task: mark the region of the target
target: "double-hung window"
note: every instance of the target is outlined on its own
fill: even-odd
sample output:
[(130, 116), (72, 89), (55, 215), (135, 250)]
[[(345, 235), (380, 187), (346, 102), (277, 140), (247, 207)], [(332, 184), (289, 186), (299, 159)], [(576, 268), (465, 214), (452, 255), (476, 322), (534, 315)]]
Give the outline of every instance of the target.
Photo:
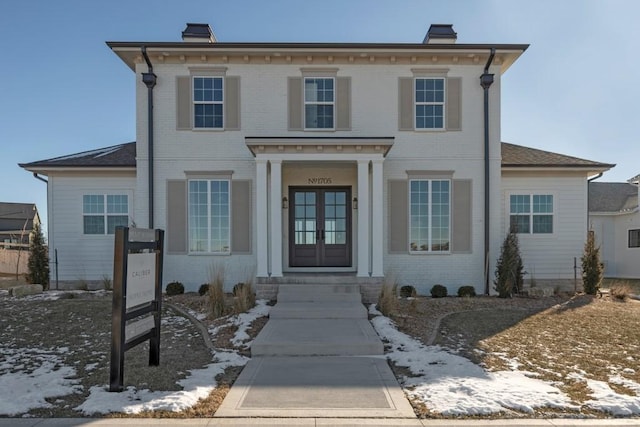
[(334, 129), (335, 103), (335, 78), (320, 78), (306, 77), (304, 80), (304, 108), (305, 118), (304, 116), (305, 129)]
[(628, 247), (631, 248), (640, 248), (640, 229), (630, 229), (628, 232)]
[(554, 208), (553, 195), (543, 194), (517, 194), (515, 195), (510, 195), (510, 225), (511, 229), (520, 234), (549, 234), (553, 233), (553, 220)]
[(225, 179), (213, 179), (209, 180), (199, 179), (188, 181), (189, 252), (194, 253), (228, 253), (230, 249), (230, 181)]
[(445, 125), (445, 119), (444, 115), (445, 105), (445, 78), (415, 78), (415, 129), (444, 129)]
[(194, 128), (205, 128), (222, 129), (224, 125), (223, 109), (224, 93), (223, 77), (193, 77)]
[(410, 180), (410, 252), (449, 252), (450, 248), (450, 180), (421, 180)]
[(128, 199), (128, 195), (107, 195), (99, 194), (97, 195), (83, 195), (83, 233), (94, 235), (115, 234), (115, 226), (127, 226), (129, 217)]

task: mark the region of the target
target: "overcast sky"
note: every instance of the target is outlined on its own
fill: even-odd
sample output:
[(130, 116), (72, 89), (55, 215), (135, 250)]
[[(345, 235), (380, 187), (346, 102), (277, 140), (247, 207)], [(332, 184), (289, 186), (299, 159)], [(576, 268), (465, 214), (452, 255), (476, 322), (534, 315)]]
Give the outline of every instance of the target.
[(502, 141), (618, 165), (599, 180), (620, 182), (640, 173), (640, 147), (638, 143), (640, 87), (637, 76), (640, 71), (640, 0), (615, 1), (541, 0), (530, 1), (326, 0), (319, 2), (299, 0), (224, 0), (172, 1), (0, 0), (0, 201), (36, 202), (41, 215), (46, 216), (46, 186), (16, 165), (135, 140), (134, 73), (107, 48), (105, 41), (179, 41), (186, 22), (209, 22), (219, 41), (352, 42), (421, 42), (431, 23), (451, 23), (458, 34), (458, 43), (524, 43), (532, 45), (502, 78)]

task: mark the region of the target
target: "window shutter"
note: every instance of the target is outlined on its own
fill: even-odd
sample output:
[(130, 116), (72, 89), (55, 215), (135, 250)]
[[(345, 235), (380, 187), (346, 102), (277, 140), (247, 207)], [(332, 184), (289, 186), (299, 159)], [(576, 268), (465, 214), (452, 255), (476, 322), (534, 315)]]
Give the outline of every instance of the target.
[(472, 250), (471, 244), (472, 236), (472, 180), (453, 180), (452, 233), (452, 253), (470, 253)]
[(176, 78), (176, 98), (177, 102), (176, 109), (177, 110), (176, 125), (177, 130), (192, 130), (192, 110), (193, 112), (191, 88), (192, 80), (190, 76), (182, 76)]
[(388, 184), (389, 222), (388, 226), (389, 234), (389, 253), (408, 253), (408, 182), (405, 180), (390, 180)]
[(225, 130), (240, 130), (240, 77), (225, 77), (224, 106), (224, 114)]
[(447, 130), (461, 130), (461, 78), (446, 78), (446, 126)]
[(288, 130), (303, 130), (302, 115), (303, 108), (302, 107), (302, 78), (298, 77), (290, 77), (288, 80)]
[(414, 78), (399, 78), (399, 118), (398, 122), (399, 130), (414, 130)]
[(167, 185), (167, 252), (176, 254), (183, 253), (187, 253), (187, 188), (185, 180), (168, 180)]
[(336, 111), (337, 117), (336, 130), (351, 130), (351, 77), (337, 77)]
[(251, 181), (245, 180), (234, 180), (232, 183), (232, 221), (231, 225), (232, 227), (231, 236), (232, 240), (231, 247), (232, 253), (251, 253), (252, 208), (251, 205)]

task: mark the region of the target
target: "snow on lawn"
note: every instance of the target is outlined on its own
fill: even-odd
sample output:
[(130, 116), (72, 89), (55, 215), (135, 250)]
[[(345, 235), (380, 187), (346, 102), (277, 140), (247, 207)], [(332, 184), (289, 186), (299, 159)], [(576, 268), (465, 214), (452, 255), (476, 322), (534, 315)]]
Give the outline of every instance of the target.
[(268, 300), (256, 300), (256, 306), (247, 312), (237, 315), (229, 316), (226, 322), (222, 324), (209, 329), (209, 333), (213, 338), (221, 330), (231, 326), (237, 326), (237, 330), (231, 341), (234, 346), (239, 347), (249, 348), (251, 343), (247, 340), (250, 338), (247, 332), (252, 322), (258, 318), (268, 315), (271, 307), (267, 304)]
[(391, 320), (383, 316), (372, 305), (368, 312), (378, 316), (371, 320), (378, 334), (389, 343), (391, 347), (386, 356), (397, 365), (409, 368), (414, 376), (405, 378), (402, 384), (409, 396), (423, 402), (429, 410), (446, 415), (476, 415), (487, 414), (510, 410), (517, 410), (531, 414), (535, 408), (546, 407), (580, 409), (571, 403), (569, 398), (557, 388), (548, 383), (528, 377), (526, 372), (518, 371), (509, 371), (489, 372), (465, 358), (450, 353), (437, 346), (425, 346), (405, 334), (398, 331)]

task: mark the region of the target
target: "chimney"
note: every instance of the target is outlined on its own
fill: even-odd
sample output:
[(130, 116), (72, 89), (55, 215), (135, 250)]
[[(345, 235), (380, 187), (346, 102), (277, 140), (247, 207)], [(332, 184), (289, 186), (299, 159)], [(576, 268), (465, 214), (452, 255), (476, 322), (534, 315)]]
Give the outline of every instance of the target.
[(214, 43), (217, 41), (215, 36), (209, 25), (205, 23), (187, 23), (186, 29), (182, 33), (182, 39), (184, 42), (207, 43)]
[(423, 41), (424, 44), (455, 44), (457, 37), (457, 33), (453, 29), (453, 24), (432, 24), (429, 29)]

